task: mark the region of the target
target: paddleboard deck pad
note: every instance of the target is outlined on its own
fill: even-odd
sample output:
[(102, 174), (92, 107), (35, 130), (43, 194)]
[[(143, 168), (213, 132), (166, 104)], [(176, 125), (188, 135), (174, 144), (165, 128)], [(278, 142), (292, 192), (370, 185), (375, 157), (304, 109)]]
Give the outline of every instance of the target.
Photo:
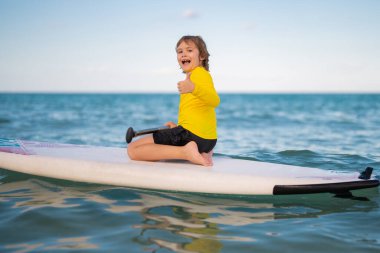
[(379, 180), (372, 176), (372, 168), (368, 168), (362, 172), (341, 172), (306, 167), (269, 163), (218, 156), (214, 156), (214, 165), (210, 167), (205, 167), (189, 163), (185, 161), (163, 161), (155, 162), (133, 161), (128, 158), (127, 148), (90, 146), (29, 141), (14, 139), (0, 139), (0, 168), (33, 175), (82, 182), (102, 184), (158, 190), (236, 195), (272, 195), (295, 194), (322, 193), (328, 192), (338, 194), (344, 193), (354, 190), (375, 187), (379, 187)]

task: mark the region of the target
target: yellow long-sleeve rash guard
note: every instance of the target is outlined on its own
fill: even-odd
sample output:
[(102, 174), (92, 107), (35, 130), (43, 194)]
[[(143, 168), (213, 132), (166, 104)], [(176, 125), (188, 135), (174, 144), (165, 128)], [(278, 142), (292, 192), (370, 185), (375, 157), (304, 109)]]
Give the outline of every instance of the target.
[(197, 67), (191, 72), (190, 79), (195, 87), (192, 93), (181, 94), (180, 97), (178, 120), (178, 124), (198, 136), (205, 139), (217, 139), (217, 122), (215, 108), (220, 104), (220, 99), (214, 87), (212, 78), (209, 72), (202, 67)]

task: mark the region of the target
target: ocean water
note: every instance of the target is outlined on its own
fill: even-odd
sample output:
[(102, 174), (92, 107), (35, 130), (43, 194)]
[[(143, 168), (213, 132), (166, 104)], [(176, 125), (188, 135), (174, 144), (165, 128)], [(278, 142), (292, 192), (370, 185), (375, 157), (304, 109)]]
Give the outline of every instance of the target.
[[(354, 196), (366, 196), (368, 200), (336, 198), (330, 194), (297, 195), (291, 196), (224, 196), (141, 190), (112, 186), (78, 183), (32, 176), (0, 169), (0, 252), (199, 252), (203, 253), (238, 252), (380, 252), (380, 197), (378, 188), (355, 191)], [(219, 138), (215, 153), (239, 158), (344, 171), (361, 171), (367, 166), (375, 167), (375, 174), (380, 175), (380, 94), (221, 94), (222, 103), (217, 110)], [(66, 143), (125, 147), (124, 138), (126, 129), (130, 126), (140, 129), (158, 126), (167, 121), (176, 119), (178, 96), (174, 94), (0, 94), (0, 137)]]

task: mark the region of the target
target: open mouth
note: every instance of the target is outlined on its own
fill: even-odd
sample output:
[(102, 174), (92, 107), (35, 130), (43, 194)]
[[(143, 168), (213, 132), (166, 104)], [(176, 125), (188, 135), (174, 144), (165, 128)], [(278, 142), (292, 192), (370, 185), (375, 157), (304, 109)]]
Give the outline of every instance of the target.
[(182, 60), (182, 63), (183, 65), (190, 64), (191, 61), (189, 60)]

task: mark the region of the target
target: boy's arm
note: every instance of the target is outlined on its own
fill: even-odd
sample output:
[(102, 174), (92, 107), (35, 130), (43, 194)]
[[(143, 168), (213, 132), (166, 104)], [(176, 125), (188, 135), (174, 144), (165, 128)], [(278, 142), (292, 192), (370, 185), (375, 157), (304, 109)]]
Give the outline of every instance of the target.
[(194, 85), (194, 90), (193, 88), (192, 94), (200, 99), (208, 105), (213, 107), (217, 107), (220, 103), (220, 99), (214, 87), (213, 82), (211, 76), (203, 75), (198, 76), (198, 75), (193, 76), (192, 74), (191, 78), (191, 82), (192, 81)]

